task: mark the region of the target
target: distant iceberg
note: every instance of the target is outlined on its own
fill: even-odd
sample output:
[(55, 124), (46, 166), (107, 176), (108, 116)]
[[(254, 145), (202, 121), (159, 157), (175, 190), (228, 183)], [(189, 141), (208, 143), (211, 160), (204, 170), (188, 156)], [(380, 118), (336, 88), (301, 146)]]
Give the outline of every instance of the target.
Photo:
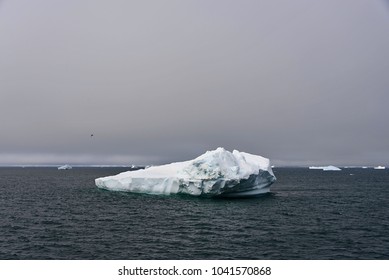
[(335, 166), (331, 165), (329, 166), (325, 166), (323, 169), (323, 171), (341, 171), (341, 169)]
[(314, 170), (323, 170), (324, 167), (316, 166), (310, 166), (309, 169)]
[(68, 170), (72, 169), (72, 166), (65, 164), (67, 165), (65, 165), (58, 167), (58, 170)]
[(374, 169), (379, 170), (383, 170), (387, 168), (384, 166), (376, 166), (378, 167), (374, 167)]
[(341, 171), (341, 169), (335, 166), (331, 165), (327, 166), (313, 166), (309, 167), (309, 169), (316, 170), (331, 171)]
[(97, 187), (110, 190), (154, 194), (175, 194), (179, 193), (197, 196), (203, 196), (212, 197), (216, 196), (231, 197), (244, 197), (255, 196), (266, 193), (270, 191), (270, 186), (276, 179), (272, 171), (269, 159), (259, 156), (234, 150), (232, 153), (221, 148), (212, 151), (208, 151), (202, 155), (192, 160), (181, 162), (177, 162), (159, 166), (152, 166), (146, 169), (124, 172), (117, 175), (94, 179)]

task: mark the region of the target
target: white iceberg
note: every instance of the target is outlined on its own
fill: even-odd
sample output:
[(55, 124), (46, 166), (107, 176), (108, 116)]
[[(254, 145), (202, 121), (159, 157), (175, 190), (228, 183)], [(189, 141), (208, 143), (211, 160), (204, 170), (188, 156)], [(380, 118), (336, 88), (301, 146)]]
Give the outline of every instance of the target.
[(309, 169), (312, 170), (323, 170), (324, 167), (316, 166), (310, 166)]
[(310, 166), (309, 169), (314, 170), (333, 171), (341, 171), (341, 169), (335, 166), (331, 165), (328, 166)]
[(323, 167), (323, 171), (341, 171), (341, 169), (335, 166), (331, 165), (329, 166), (327, 166)]
[(373, 168), (377, 170), (383, 170), (387, 168), (384, 166), (377, 166), (375, 167)]
[(72, 169), (72, 166), (65, 164), (67, 165), (65, 165), (58, 167), (58, 170), (67, 170)]
[(177, 162), (159, 166), (152, 166), (146, 169), (124, 172), (117, 175), (99, 178), (95, 179), (96, 186), (100, 188), (111, 190), (153, 194), (175, 194), (179, 193), (197, 196), (208, 196), (241, 197), (254, 196), (266, 193), (270, 191), (270, 186), (276, 179), (272, 171), (269, 159), (259, 156), (234, 150), (232, 153), (221, 148), (212, 151), (208, 151), (204, 154), (192, 160), (181, 162)]

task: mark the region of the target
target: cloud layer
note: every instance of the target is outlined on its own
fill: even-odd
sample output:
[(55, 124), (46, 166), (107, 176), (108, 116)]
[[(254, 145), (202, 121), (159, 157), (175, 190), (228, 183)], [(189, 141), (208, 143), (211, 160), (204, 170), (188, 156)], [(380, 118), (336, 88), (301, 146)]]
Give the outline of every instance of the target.
[(0, 7), (0, 164), (71, 162), (80, 163), (159, 163), (193, 158), (206, 150), (223, 146), (269, 157), (276, 163), (285, 165), (318, 163), (349, 164), (389, 164), (389, 132), (387, 128), (389, 96), (389, 12), (384, 1), (349, 0), (345, 1), (231, 1), (76, 1), (18, 1), (4, 0)]

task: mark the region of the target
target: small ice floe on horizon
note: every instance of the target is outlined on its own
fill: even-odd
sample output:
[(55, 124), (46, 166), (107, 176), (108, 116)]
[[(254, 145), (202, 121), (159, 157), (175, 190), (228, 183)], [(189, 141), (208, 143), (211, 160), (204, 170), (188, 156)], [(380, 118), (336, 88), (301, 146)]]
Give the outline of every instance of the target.
[(328, 166), (310, 166), (309, 169), (314, 170), (333, 171), (341, 171), (341, 169), (335, 166), (331, 165)]
[(311, 170), (322, 170), (323, 168), (324, 167), (314, 166), (309, 166), (311, 167), (307, 167)]
[(72, 169), (72, 166), (65, 164), (67, 165), (65, 165), (58, 167), (58, 170), (68, 170)]
[(130, 171), (134, 171), (142, 169), (145, 169), (145, 166), (141, 165), (137, 165), (131, 164), (133, 165), (128, 166), (130, 170)]
[(341, 169), (335, 166), (331, 165), (329, 166), (325, 166), (323, 169), (323, 171), (341, 171)]
[(195, 196), (200, 196), (213, 197), (217, 196), (228, 197), (246, 197), (255, 196), (269, 192), (271, 184), (277, 180), (271, 168), (269, 159), (260, 156), (242, 152), (235, 150), (231, 153), (223, 148), (219, 148), (213, 151), (209, 151), (192, 160), (151, 167), (144, 169), (124, 172), (117, 175), (94, 179), (97, 187), (110, 190), (152, 194), (187, 194)]
[(373, 168), (376, 170), (383, 170), (387, 168), (384, 166), (377, 166)]

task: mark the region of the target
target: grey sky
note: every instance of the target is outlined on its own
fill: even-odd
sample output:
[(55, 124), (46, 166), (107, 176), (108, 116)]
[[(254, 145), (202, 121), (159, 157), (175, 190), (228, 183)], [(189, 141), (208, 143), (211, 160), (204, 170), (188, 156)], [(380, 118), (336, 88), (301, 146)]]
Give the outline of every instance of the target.
[(0, 164), (132, 164), (162, 163), (193, 158), (207, 150), (222, 146), (268, 157), (277, 165), (340, 164), (374, 165), (389, 164), (389, 32), (389, 10), (386, 2), (377, 0), (333, 0), (321, 1), (303, 0), (233, 1), (221, 0), (171, 1), (21, 0), (17, 1), (3, 0), (0, 4)]

